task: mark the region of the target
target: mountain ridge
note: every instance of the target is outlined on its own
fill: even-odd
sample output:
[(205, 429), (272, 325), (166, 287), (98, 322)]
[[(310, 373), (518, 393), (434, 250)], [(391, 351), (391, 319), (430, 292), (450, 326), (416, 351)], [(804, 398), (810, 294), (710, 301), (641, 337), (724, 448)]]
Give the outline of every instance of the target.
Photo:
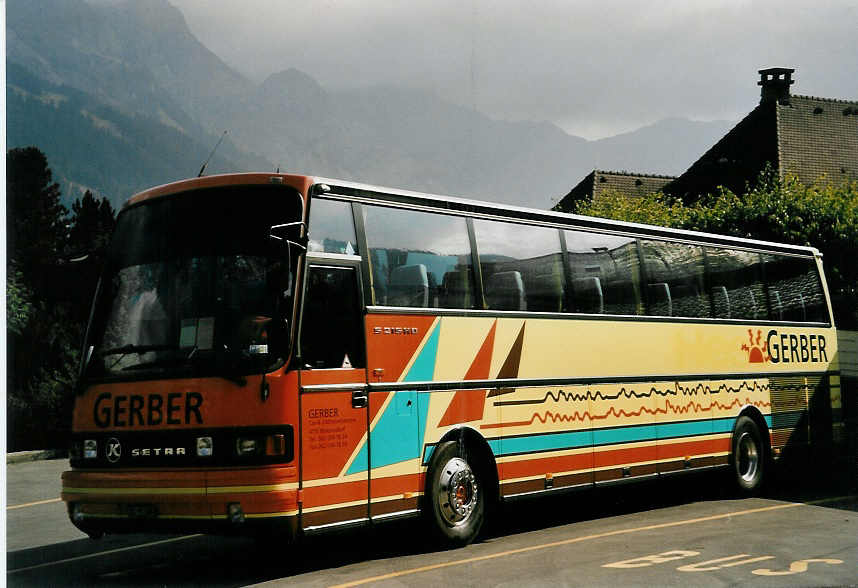
[[(6, 89), (18, 116), (48, 116), (76, 130), (79, 142), (94, 145), (100, 141), (115, 147), (109, 161), (119, 177), (145, 159), (148, 163), (131, 183), (93, 181), (94, 169), (105, 168), (108, 162), (86, 162), (86, 155), (58, 145), (69, 143), (37, 120), (16, 121), (7, 137), (10, 148), (25, 141), (52, 146), (64, 155), (45, 152), (69, 185), (84, 185), (109, 194), (116, 205), (130, 195), (126, 191), (171, 181), (188, 173), (188, 162), (211, 147), (224, 130), (230, 131), (211, 170), (248, 171), (248, 166), (260, 166), (356, 181), (545, 208), (594, 169), (631, 169), (641, 173), (674, 175), (682, 172), (733, 124), (725, 121), (706, 123), (667, 119), (628, 133), (593, 141), (570, 135), (551, 122), (503, 121), (441, 99), (432, 92), (408, 87), (376, 86), (359, 89), (325, 88), (309, 74), (288, 65), (257, 84), (224, 62), (195, 38), (180, 11), (166, 0), (96, 1), (73, 0), (7, 1), (7, 64), (19, 67), (11, 75), (13, 83), (28, 75), (51, 87), (31, 94), (81, 92), (71, 101), (49, 106)], [(88, 103), (87, 116), (69, 108)]]

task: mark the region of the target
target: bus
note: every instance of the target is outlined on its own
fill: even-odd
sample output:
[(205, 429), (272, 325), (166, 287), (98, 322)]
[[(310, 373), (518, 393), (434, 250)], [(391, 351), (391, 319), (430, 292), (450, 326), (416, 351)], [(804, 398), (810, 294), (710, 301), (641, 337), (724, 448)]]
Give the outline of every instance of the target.
[(444, 197), (300, 175), (253, 173), (200, 177), (153, 188), (131, 198), (119, 213), (87, 327), (73, 414), (70, 469), (62, 475), (62, 496), (73, 524), (89, 535), (147, 530), (228, 533), (274, 528), (287, 537), (418, 516), (438, 538), (455, 546), (472, 542), (498, 505), (522, 498), (717, 469), (743, 494), (759, 492), (773, 462), (805, 447), (832, 447), (842, 430), (837, 338), (820, 254), (816, 249)]

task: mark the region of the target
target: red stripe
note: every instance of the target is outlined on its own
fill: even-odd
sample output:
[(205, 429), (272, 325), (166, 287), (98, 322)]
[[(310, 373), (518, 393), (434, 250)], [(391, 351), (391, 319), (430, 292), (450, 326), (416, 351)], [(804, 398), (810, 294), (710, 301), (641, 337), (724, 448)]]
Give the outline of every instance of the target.
[(303, 505), (306, 508), (325, 506), (362, 500), (366, 501), (368, 498), (368, 482), (364, 480), (354, 482), (338, 483), (321, 486), (307, 487), (303, 489), (304, 498)]
[(725, 438), (723, 439), (706, 440), (692, 441), (679, 443), (658, 445), (658, 455), (659, 459), (664, 459), (684, 457), (692, 457), (698, 455), (727, 452), (731, 451), (731, 438)]
[(407, 474), (405, 475), (395, 476), (383, 478), (373, 478), (371, 485), (371, 494), (372, 498), (376, 498), (400, 494), (417, 492), (422, 490), (424, 486), (424, 474)]
[(591, 452), (579, 454), (538, 459), (530, 459), (500, 464), (501, 480), (566, 471), (590, 470), (593, 466), (593, 456)]
[(505, 480), (550, 473), (583, 471), (620, 465), (633, 465), (638, 463), (724, 452), (730, 452), (730, 439), (715, 439), (669, 444), (607, 450), (564, 456), (557, 456), (545, 458), (536, 458), (499, 464), (501, 479)]

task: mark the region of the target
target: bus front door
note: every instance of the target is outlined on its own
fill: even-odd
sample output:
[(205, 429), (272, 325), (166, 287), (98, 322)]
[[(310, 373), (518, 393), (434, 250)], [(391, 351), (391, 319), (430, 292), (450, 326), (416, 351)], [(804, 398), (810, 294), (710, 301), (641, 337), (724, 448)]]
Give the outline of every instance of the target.
[(368, 427), (368, 397), (359, 268), (358, 264), (338, 262), (334, 265), (310, 262), (308, 269), (300, 332), (299, 358), (300, 362), (301, 460), (301, 527), (308, 532), (345, 524), (359, 523), (368, 520), (369, 476), (366, 443)]

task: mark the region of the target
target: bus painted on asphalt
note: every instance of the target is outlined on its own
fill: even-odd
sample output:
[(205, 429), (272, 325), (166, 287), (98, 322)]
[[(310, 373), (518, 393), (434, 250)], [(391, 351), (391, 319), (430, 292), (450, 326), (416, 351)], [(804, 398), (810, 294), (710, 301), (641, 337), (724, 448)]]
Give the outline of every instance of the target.
[(132, 197), (119, 214), (88, 327), (74, 409), (71, 469), (63, 474), (63, 494), (72, 522), (90, 535), (150, 529), (226, 532), (270, 525), (292, 535), (421, 515), (438, 536), (455, 545), (472, 541), (500, 501), (723, 467), (741, 492), (758, 492), (772, 461), (799, 447), (832, 445), (842, 426), (837, 341), (820, 253), (816, 249), (612, 221), (295, 175), (256, 173), (202, 177), (154, 188)]

